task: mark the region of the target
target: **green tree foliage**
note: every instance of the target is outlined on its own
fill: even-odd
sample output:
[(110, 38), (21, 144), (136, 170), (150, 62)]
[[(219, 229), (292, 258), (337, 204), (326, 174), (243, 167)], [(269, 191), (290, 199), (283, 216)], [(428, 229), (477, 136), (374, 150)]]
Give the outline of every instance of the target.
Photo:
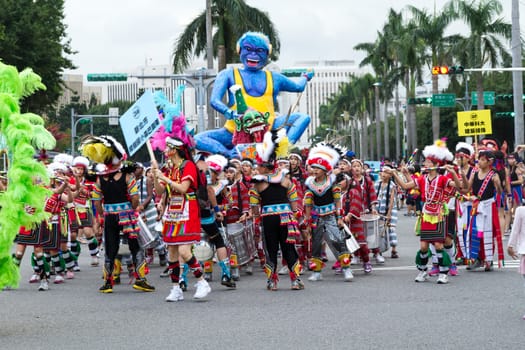
[(65, 57), (74, 53), (70, 46), (70, 41), (66, 35), (66, 26), (63, 22), (64, 16), (64, 0), (0, 0), (0, 58), (4, 63), (16, 66), (20, 70), (29, 67), (42, 77), (42, 81), (47, 86), (47, 91), (40, 91), (25, 99), (22, 106), (22, 111), (31, 111), (37, 113), (43, 113), (56, 102), (62, 92), (62, 73), (64, 69), (75, 68), (71, 60)]
[[(260, 31), (268, 36), (273, 47), (271, 59), (276, 60), (279, 54), (280, 42), (277, 32), (267, 13), (246, 4), (245, 0), (212, 0), (212, 21), (215, 32), (213, 36), (213, 56), (218, 58), (219, 63), (218, 70), (224, 69), (227, 63), (238, 63), (238, 56), (236, 52), (236, 43), (242, 34), (248, 31)], [(173, 66), (176, 73), (182, 72), (189, 65), (191, 57), (206, 54), (206, 10), (204, 9), (185, 29), (176, 40), (173, 56)]]

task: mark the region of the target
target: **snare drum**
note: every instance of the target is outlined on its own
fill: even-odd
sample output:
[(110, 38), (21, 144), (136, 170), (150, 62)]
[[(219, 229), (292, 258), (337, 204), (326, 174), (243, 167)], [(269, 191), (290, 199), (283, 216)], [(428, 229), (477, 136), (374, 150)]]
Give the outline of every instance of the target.
[(380, 216), (376, 214), (372, 214), (366, 213), (368, 214), (362, 214), (360, 218), (363, 221), (364, 233), (366, 237), (367, 243), (369, 249), (374, 249), (379, 247), (379, 220)]
[(238, 263), (240, 265), (244, 265), (251, 261), (254, 254), (256, 250), (252, 227), (251, 223), (244, 224), (242, 223), (234, 223), (232, 224), (228, 224), (227, 229), (228, 235), (228, 239), (231, 245), (232, 251), (234, 253), (237, 255)]
[(140, 230), (137, 235), (139, 244), (142, 248), (146, 249), (151, 247), (156, 244), (156, 235), (153, 234), (147, 224), (143, 221), (142, 217), (139, 216), (138, 221), (138, 225), (140, 229)]

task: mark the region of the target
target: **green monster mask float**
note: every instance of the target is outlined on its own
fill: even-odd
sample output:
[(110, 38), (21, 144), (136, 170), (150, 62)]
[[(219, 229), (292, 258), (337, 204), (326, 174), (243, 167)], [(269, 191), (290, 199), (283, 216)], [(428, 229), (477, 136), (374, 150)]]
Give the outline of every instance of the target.
[[(0, 63), (0, 134), (5, 138), (10, 160), (9, 169), (7, 173), (8, 183), (7, 190), (0, 195), (0, 290), (7, 286), (17, 288), (20, 276), (18, 270), (10, 255), (14, 239), (21, 226), (29, 228), (49, 217), (44, 211), (44, 205), (47, 195), (51, 192), (37, 182), (49, 183), (45, 165), (34, 159), (35, 149), (54, 149), (56, 142), (55, 138), (44, 128), (44, 120), (38, 115), (20, 112), (20, 100), (32, 94), (37, 90), (45, 88), (40, 77), (28, 68), (19, 73), (15, 67)], [(34, 208), (34, 212), (28, 213), (25, 208)]]

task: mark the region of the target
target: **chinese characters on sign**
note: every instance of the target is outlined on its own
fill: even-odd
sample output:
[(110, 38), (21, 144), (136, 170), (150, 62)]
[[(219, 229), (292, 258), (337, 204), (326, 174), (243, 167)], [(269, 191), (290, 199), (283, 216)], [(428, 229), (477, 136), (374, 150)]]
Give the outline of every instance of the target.
[(153, 95), (151, 91), (146, 91), (119, 120), (130, 156), (134, 154), (155, 132), (160, 126), (160, 122), (154, 100)]
[(464, 136), (485, 135), (492, 134), (492, 128), (491, 115), (490, 110), (472, 110), (474, 111), (457, 112), (458, 124), (458, 136)]

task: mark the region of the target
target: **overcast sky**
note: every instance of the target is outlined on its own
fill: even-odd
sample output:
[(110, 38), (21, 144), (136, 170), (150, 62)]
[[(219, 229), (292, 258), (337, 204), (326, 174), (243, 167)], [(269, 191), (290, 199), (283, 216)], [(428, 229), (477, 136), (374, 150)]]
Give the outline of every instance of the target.
[[(171, 55), (175, 40), (189, 23), (204, 10), (206, 0), (92, 0), (88, 1), (76, 0), (65, 0), (65, 21), (72, 48), (79, 52), (72, 57), (77, 69), (74, 73), (107, 73), (133, 70), (146, 62), (153, 65), (168, 64), (171, 60)], [(388, 9), (402, 10), (408, 4), (431, 10), (435, 7), (439, 10), (448, 0), (260, 0), (247, 0), (247, 3), (268, 13), (279, 33), (281, 40), (281, 53), (278, 63), (282, 68), (298, 60), (315, 59), (352, 59), (358, 62), (363, 58), (363, 53), (354, 51), (353, 47), (358, 43), (375, 41), (377, 31), (385, 24)], [(511, 23), (511, 0), (501, 0), (504, 7), (503, 17)], [(523, 1), (520, 1), (521, 18), (525, 18)], [(524, 30), (525, 20), (521, 19), (521, 29)]]

